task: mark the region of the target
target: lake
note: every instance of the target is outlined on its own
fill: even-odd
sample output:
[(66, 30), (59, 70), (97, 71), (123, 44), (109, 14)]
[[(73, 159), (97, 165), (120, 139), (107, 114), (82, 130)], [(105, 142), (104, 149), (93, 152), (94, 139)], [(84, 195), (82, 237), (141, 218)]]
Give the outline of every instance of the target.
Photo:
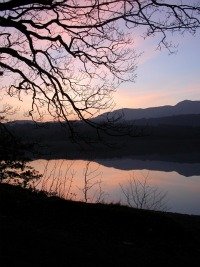
[(65, 198), (79, 201), (92, 202), (119, 203), (135, 207), (149, 208), (157, 210), (200, 215), (200, 163), (196, 162), (187, 163), (153, 160), (148, 160), (129, 158), (113, 158), (111, 159), (98, 159), (94, 161), (80, 160), (68, 160), (64, 159), (48, 160), (41, 159), (32, 161), (30, 165), (43, 174), (43, 178), (35, 183), (35, 187), (52, 193), (56, 192), (60, 196)]

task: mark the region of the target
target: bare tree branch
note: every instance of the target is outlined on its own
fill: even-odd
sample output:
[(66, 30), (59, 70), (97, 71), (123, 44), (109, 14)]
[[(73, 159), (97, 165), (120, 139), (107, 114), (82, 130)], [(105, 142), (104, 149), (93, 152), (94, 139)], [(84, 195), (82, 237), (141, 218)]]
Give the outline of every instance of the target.
[(149, 185), (149, 173), (141, 179), (138, 179), (134, 177), (134, 172), (133, 174), (129, 180), (128, 183), (127, 187), (120, 185), (123, 195), (125, 196), (126, 202), (128, 206), (140, 209), (156, 210), (163, 211), (168, 211), (169, 209), (168, 205), (167, 192), (164, 192), (157, 187)]
[(34, 118), (36, 113), (42, 116), (44, 109), (56, 120), (67, 121), (70, 127), (70, 118), (78, 118), (101, 130), (106, 130), (90, 119), (98, 112), (113, 107), (112, 94), (121, 83), (135, 80), (135, 75), (137, 54), (134, 49), (134, 39), (132, 34), (138, 27), (145, 38), (156, 34), (160, 35), (159, 49), (163, 46), (169, 49), (171, 44), (167, 40), (168, 33), (178, 32), (182, 33), (186, 31), (194, 34), (200, 26), (200, 5), (198, 0), (189, 1), (118, 0), (87, 0), (83, 1), (73, 0), (30, 0), (8, 1), (0, 1), (0, 74), (3, 74), (1, 87), (6, 90), (12, 96), (20, 96), (24, 93), (32, 96), (32, 105), (30, 109), (30, 115)]

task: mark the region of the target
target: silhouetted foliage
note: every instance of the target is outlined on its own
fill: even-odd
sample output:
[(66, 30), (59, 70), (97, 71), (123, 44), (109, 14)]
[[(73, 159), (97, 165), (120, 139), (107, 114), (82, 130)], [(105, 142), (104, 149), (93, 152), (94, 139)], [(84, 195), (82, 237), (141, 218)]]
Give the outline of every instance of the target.
[(0, 112), (0, 169), (0, 183), (3, 182), (22, 185), (23, 187), (27, 187), (30, 180), (37, 179), (41, 177), (33, 168), (27, 165), (28, 160), (25, 155), (25, 149), (27, 149), (27, 146), (23, 145), (12, 133), (6, 126), (5, 122), (7, 121), (6, 116), (10, 115), (14, 112), (12, 108), (6, 104)]

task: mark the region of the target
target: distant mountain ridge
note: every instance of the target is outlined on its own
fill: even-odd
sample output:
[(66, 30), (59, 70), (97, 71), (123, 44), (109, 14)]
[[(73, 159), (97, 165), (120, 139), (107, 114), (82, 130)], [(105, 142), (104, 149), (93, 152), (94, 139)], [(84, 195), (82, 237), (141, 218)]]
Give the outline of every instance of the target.
[(156, 118), (148, 118), (138, 119), (134, 120), (134, 124), (140, 126), (140, 125), (143, 126), (145, 125), (154, 126), (168, 125), (173, 126), (185, 126), (196, 127), (200, 127), (200, 114), (186, 114), (184, 115), (176, 115), (164, 117)]
[(182, 115), (196, 114), (200, 114), (200, 101), (197, 101), (185, 100), (178, 103), (174, 106), (168, 105), (156, 107), (142, 108), (133, 109), (127, 108), (116, 110), (112, 112), (102, 114), (94, 119), (99, 121), (103, 120), (107, 117), (111, 118), (114, 117), (116, 118), (122, 116), (124, 120), (129, 121), (143, 119), (159, 118), (166, 117)]
[[(126, 121), (134, 121), (138, 125), (151, 125), (156, 126), (161, 124), (170, 125), (177, 125), (181, 126), (184, 125), (198, 127), (200, 126), (200, 101), (185, 100), (180, 102), (173, 106), (169, 105), (155, 107), (143, 108), (126, 108), (115, 110), (111, 112), (107, 112), (96, 117), (91, 120), (98, 122), (107, 120), (109, 117), (110, 121), (113, 118), (117, 119), (119, 117)], [(13, 126), (17, 125), (21, 125), (34, 124), (33, 120), (18, 120), (14, 121), (8, 122), (8, 124)], [(51, 124), (58, 124), (55, 122), (49, 122)]]

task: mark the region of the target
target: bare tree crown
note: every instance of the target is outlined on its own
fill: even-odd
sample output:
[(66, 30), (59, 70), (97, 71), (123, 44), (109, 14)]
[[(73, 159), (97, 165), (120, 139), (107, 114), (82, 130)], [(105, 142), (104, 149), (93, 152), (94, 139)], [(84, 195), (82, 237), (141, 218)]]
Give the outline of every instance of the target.
[(168, 32), (181, 32), (188, 31), (194, 34), (200, 26), (200, 5), (199, 1), (131, 0), (40, 0), (0, 0), (0, 72), (6, 81), (2, 84), (11, 96), (16, 95), (20, 98), (23, 93), (32, 95), (32, 106), (29, 114), (33, 116), (35, 111), (42, 115), (41, 111), (45, 106), (49, 113), (57, 119), (68, 121), (71, 115), (75, 114), (81, 119), (86, 120), (91, 117), (96, 111), (109, 108), (112, 104), (112, 93), (121, 82), (135, 80), (136, 54), (134, 47), (134, 39), (129, 34), (139, 26), (145, 37), (160, 34), (160, 46), (170, 47), (166, 37)]

